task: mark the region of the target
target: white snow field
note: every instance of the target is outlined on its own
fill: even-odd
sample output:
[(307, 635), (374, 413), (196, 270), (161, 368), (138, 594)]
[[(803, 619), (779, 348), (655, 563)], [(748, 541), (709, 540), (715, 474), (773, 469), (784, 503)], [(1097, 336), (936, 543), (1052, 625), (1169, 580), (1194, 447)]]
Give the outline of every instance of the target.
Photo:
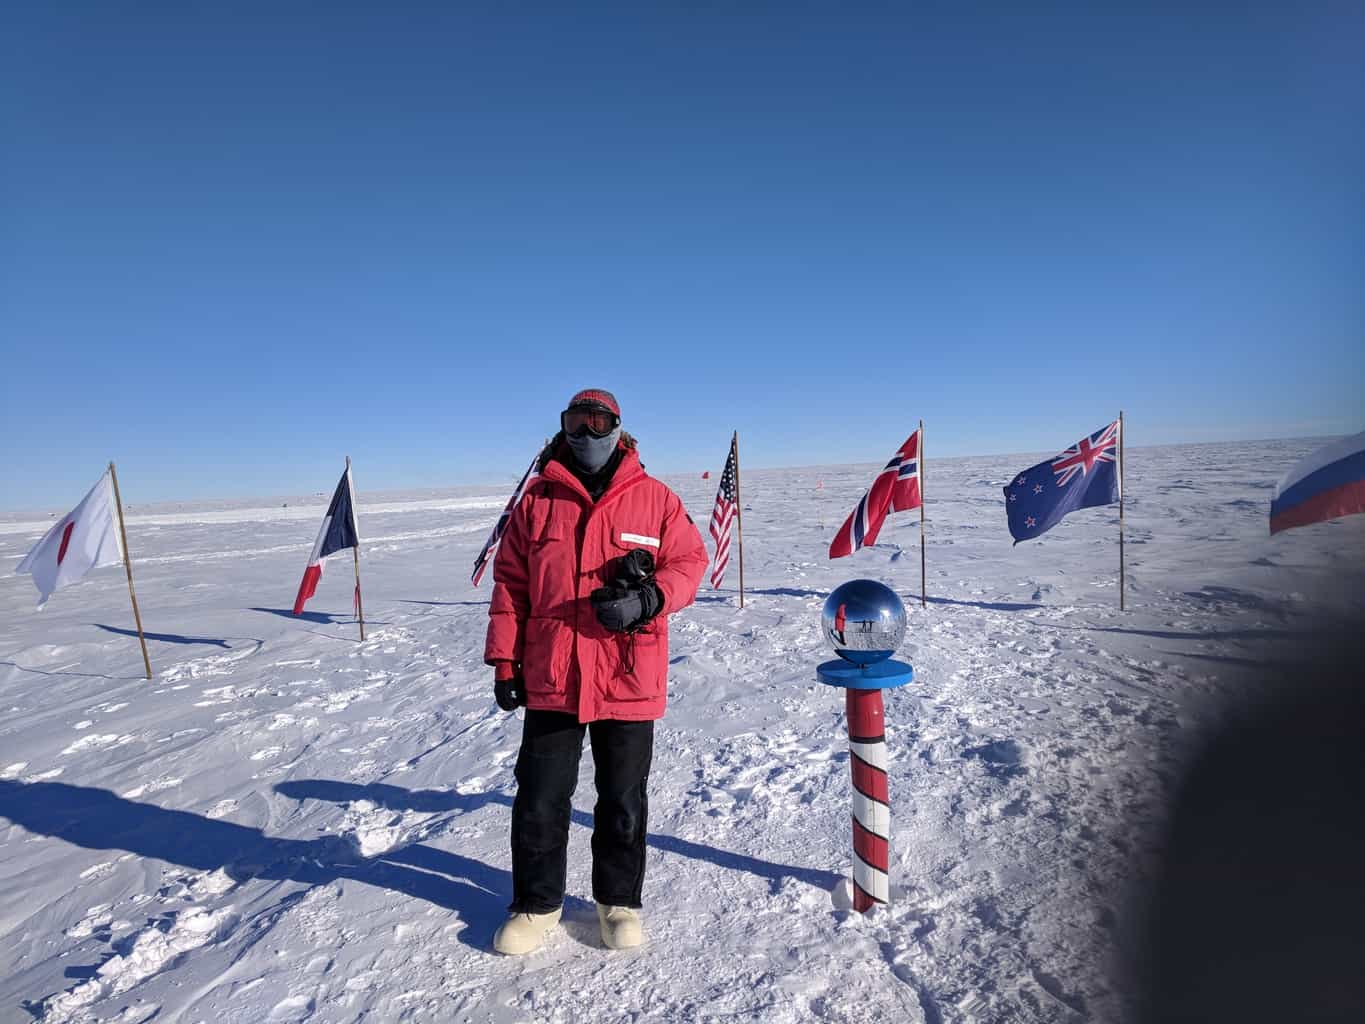
[[(0, 1020), (247, 1023), (292, 1021), (728, 1021), (1057, 1022), (1121, 1020), (1127, 1003), (1110, 978), (1165, 800), (1192, 739), (1256, 673), (1273, 679), (1275, 643), (1365, 601), (1365, 516), (1266, 536), (1272, 482), (1317, 440), (1146, 448), (1128, 451), (1129, 612), (1117, 609), (1117, 508), (1079, 511), (1040, 541), (1011, 548), (1000, 487), (1045, 454), (928, 461), (930, 604), (919, 607), (918, 516), (895, 516), (875, 548), (831, 564), (826, 545), (876, 466), (744, 473), (747, 607), (735, 607), (736, 575), (672, 620), (670, 711), (659, 726), (651, 785), (646, 947), (626, 955), (601, 948), (590, 898), (591, 753), (586, 750), (575, 804), (566, 923), (537, 955), (509, 960), (488, 951), (509, 896), (507, 837), (520, 718), (497, 710), (482, 655), (489, 584), (470, 586), (470, 564), (512, 486), (360, 500), (367, 642), (356, 640), (349, 555), (332, 561), (305, 616), (288, 614), (327, 497), (142, 509), (133, 477), (121, 481), (135, 505), (127, 528), (156, 679), (144, 681), (122, 570), (105, 568), (37, 610), (28, 578), (0, 576)], [(892, 801), (892, 905), (861, 916), (847, 910), (850, 787), (842, 693), (814, 683), (814, 665), (828, 657), (817, 615), (826, 592), (855, 575), (885, 580), (907, 599), (913, 684), (887, 697)], [(0, 566), (13, 567), (47, 525), (34, 515), (0, 519)], [(715, 481), (671, 480), (704, 528)]]

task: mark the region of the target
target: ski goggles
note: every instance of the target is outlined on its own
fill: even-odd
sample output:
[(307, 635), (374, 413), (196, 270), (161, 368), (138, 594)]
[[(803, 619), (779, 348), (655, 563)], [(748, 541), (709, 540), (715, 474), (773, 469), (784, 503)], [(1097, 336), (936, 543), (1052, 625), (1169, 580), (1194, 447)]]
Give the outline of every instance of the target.
[(585, 406), (567, 410), (561, 413), (561, 427), (567, 436), (581, 436), (584, 432), (599, 438), (607, 436), (621, 423), (618, 416), (606, 409)]

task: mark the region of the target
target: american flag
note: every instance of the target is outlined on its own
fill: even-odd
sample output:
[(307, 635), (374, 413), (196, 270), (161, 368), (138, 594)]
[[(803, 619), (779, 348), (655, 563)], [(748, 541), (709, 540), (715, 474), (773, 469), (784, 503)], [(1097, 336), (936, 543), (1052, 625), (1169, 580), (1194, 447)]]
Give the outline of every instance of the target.
[(735, 440), (733, 439), (717, 493), (710, 523), (709, 531), (715, 542), (716, 548), (711, 579), (714, 588), (719, 588), (728, 567), (731, 525), (739, 513), (736, 497), (737, 454)]
[(476, 560), (471, 578), (474, 586), (478, 586), (488, 564), (494, 555), (502, 537), (505, 532), (515, 507), (519, 502), (532, 478), (537, 475), (537, 463), (540, 455), (538, 453), (521, 479), (491, 532)]
[(887, 516), (891, 513), (911, 510), (920, 507), (922, 500), (920, 485), (920, 431), (916, 430), (888, 462), (842, 526), (831, 543), (829, 554), (831, 559), (849, 555), (862, 547), (874, 544)]

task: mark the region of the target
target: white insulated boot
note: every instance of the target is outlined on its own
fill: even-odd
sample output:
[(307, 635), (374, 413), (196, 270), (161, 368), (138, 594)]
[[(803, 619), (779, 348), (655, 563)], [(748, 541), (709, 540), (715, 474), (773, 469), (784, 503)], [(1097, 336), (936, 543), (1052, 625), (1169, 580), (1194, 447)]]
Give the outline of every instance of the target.
[(625, 949), (637, 947), (642, 944), (644, 938), (641, 918), (638, 911), (632, 908), (597, 904), (597, 910), (603, 944), (611, 949)]
[(505, 955), (522, 955), (532, 952), (541, 946), (545, 936), (560, 920), (562, 912), (561, 908), (544, 914), (522, 913), (512, 913), (496, 932), (493, 942), (494, 950)]

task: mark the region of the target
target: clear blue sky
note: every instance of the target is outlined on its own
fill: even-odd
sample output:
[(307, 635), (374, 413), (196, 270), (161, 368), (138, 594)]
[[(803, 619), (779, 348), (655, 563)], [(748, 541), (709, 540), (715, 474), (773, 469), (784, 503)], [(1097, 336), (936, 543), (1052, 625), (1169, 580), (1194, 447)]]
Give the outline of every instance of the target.
[(511, 480), (581, 385), (614, 389), (654, 471), (717, 470), (734, 427), (750, 467), (884, 459), (923, 416), (933, 455), (1060, 449), (1126, 408), (1131, 444), (1359, 431), (1365, 378), (1365, 16), (1358, 4), (1186, 5), (972, 7), (949, 4), (344, 4), (11, 4), (0, 29), (0, 509), (71, 505), (114, 457), (131, 501), (326, 490), (350, 452), (361, 489)]

